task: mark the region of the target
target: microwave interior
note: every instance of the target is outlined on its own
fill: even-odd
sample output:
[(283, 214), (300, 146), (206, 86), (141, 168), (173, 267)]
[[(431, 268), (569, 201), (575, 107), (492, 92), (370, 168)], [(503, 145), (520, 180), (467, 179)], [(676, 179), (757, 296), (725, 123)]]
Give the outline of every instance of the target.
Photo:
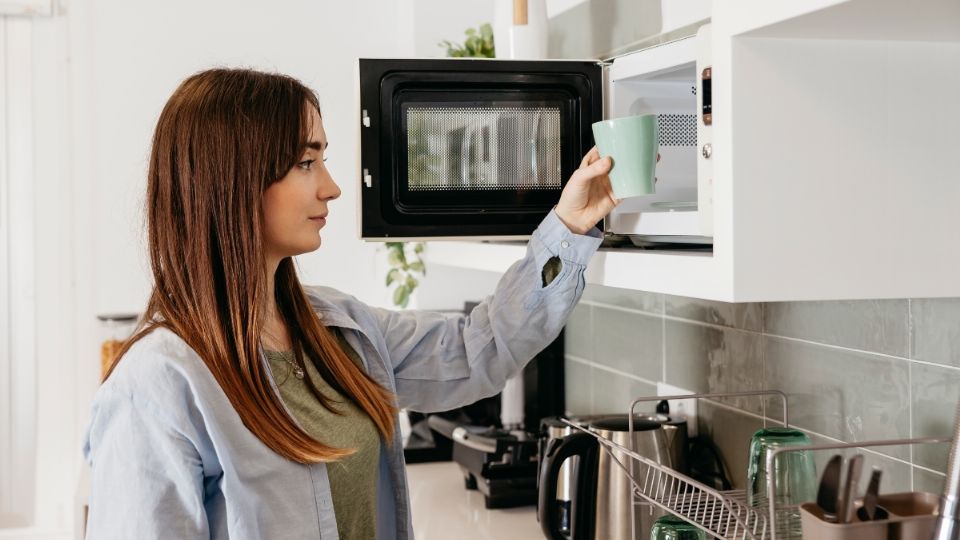
[(674, 65), (634, 74), (619, 73), (617, 78), (611, 77), (611, 96), (608, 112), (609, 117), (618, 117), (645, 114), (657, 114), (660, 140), (660, 158), (656, 170), (656, 185), (654, 194), (625, 199), (605, 220), (605, 231), (610, 234), (629, 238), (634, 244), (646, 246), (658, 243), (711, 244), (712, 240), (702, 226), (701, 207), (710, 204), (698, 180), (698, 169), (699, 135), (705, 133), (705, 126), (697, 126), (704, 116), (697, 111), (703, 101), (698, 100), (697, 92), (709, 91), (709, 81), (697, 80), (700, 75), (696, 59), (690, 56), (689, 42), (663, 45), (679, 50), (679, 57)]
[[(412, 214), (441, 214), (447, 211), (506, 208), (520, 209), (552, 203), (563, 183), (562, 172), (570, 166), (571, 155), (563, 155), (561, 148), (575, 144), (575, 135), (570, 128), (575, 113), (572, 101), (564, 93), (546, 90), (534, 91), (505, 90), (480, 95), (472, 92), (417, 90), (400, 92), (396, 125), (400, 144), (395, 156), (397, 176), (394, 202), (400, 211)], [(469, 192), (469, 197), (457, 196)]]
[(361, 60), (361, 106), (367, 120), (361, 130), (362, 204), (362, 234), (363, 238), (434, 237), (528, 237), (558, 199), (561, 189), (593, 142), (589, 123), (602, 112), (601, 74), (599, 64), (583, 62), (529, 62), (461, 60)]

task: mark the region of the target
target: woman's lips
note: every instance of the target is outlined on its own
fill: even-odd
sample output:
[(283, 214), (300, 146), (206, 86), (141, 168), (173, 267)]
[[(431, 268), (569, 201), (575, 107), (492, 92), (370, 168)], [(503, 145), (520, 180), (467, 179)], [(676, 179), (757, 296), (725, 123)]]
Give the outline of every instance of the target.
[(325, 215), (317, 216), (311, 216), (309, 219), (314, 222), (322, 225), (325, 224), (326, 220), (326, 213)]

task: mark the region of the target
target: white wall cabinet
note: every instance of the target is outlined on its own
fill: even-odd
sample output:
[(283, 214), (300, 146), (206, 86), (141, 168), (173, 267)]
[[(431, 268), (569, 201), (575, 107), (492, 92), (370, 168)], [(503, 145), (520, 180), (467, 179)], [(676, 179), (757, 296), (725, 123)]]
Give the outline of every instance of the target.
[[(713, 97), (712, 155), (709, 159), (712, 211), (707, 229), (714, 239), (713, 253), (681, 251), (600, 250), (586, 275), (590, 283), (732, 302), (960, 296), (960, 251), (953, 240), (960, 229), (960, 108), (955, 101), (960, 82), (960, 5), (956, 0), (920, 0), (906, 4), (892, 0), (810, 0), (789, 3), (747, 0), (713, 3), (711, 44)], [(503, 271), (524, 252), (520, 245), (434, 242), (427, 249), (430, 263)], [(631, 113), (631, 104), (617, 103), (617, 82), (633, 78), (622, 70), (611, 81), (612, 117)], [(611, 72), (632, 62), (632, 55), (615, 59)]]

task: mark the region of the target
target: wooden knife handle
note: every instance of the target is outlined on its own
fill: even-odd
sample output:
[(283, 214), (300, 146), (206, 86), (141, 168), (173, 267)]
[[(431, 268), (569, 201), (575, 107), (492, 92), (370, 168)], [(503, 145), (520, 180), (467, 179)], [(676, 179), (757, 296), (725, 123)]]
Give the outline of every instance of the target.
[(528, 0), (513, 0), (513, 25), (528, 25)]

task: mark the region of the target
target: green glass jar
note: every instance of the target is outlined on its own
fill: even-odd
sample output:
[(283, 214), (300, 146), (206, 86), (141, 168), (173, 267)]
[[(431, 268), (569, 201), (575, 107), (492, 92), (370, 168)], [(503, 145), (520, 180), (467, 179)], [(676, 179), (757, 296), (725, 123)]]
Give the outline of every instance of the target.
[(767, 455), (770, 450), (782, 447), (811, 445), (811, 440), (805, 433), (791, 428), (773, 427), (759, 430), (752, 436), (749, 453), (747, 488), (748, 503), (752, 506), (762, 506), (768, 504), (767, 479), (771, 473), (774, 477), (775, 493), (774, 498), (777, 505), (798, 505), (816, 498), (816, 477), (814, 459), (811, 452), (804, 450), (787, 452), (778, 454), (772, 471), (767, 471)]
[(684, 520), (672, 515), (666, 515), (658, 519), (654, 524), (651, 530), (650, 540), (707, 540), (706, 533), (696, 526)]
[[(775, 459), (772, 472), (767, 470), (767, 457), (769, 452), (776, 448), (811, 445), (811, 440), (806, 434), (795, 429), (779, 427), (760, 429), (751, 438), (747, 476), (747, 494), (748, 504), (754, 507), (762, 507), (766, 513), (771, 497), (775, 503), (778, 537), (781, 533), (787, 538), (799, 538), (801, 531), (799, 505), (805, 502), (814, 501), (816, 497), (816, 473), (813, 453), (808, 450), (799, 450), (779, 453)], [(768, 494), (767, 480), (772, 475), (774, 482), (774, 494)]]

